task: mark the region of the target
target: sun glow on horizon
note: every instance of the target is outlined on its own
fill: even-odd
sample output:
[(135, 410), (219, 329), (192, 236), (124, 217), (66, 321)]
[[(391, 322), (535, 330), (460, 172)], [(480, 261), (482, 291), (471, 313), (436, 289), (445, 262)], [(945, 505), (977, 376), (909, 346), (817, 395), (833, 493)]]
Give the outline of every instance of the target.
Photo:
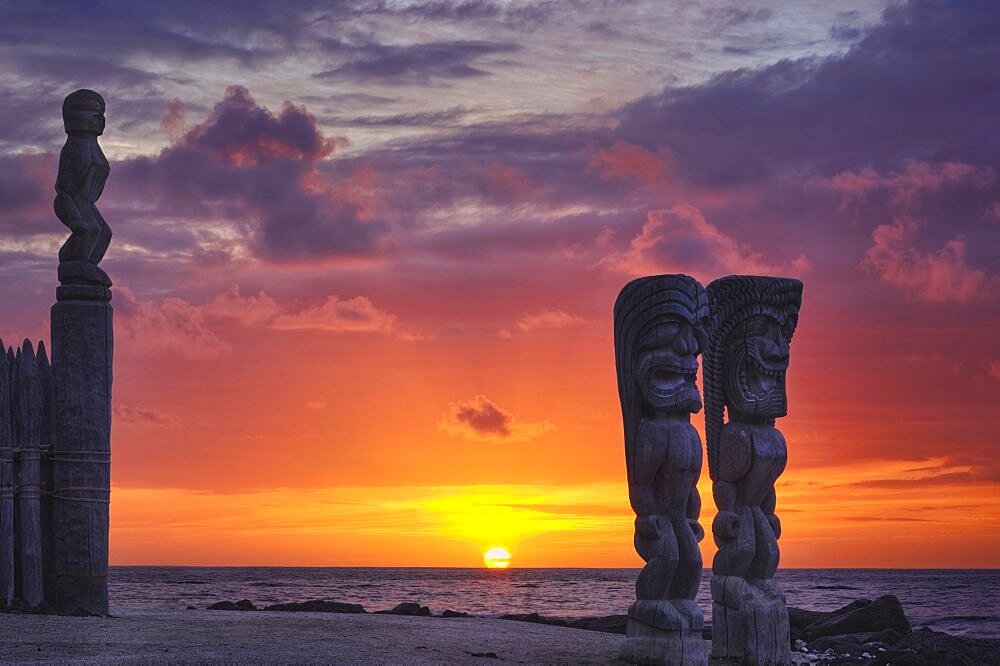
[(508, 568), (511, 561), (511, 555), (507, 550), (501, 547), (492, 547), (484, 553), (483, 557), (486, 568)]

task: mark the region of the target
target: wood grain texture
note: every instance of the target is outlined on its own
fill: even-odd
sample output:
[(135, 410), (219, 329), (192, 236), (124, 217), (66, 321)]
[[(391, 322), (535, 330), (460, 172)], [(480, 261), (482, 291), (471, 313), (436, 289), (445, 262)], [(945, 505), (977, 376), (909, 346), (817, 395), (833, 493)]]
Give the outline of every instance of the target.
[(54, 433), (52, 464), (52, 538), (54, 563), (52, 604), (59, 612), (107, 615), (108, 609), (107, 594), (112, 366), (113, 352), (113, 312), (110, 304), (94, 301), (59, 301), (53, 306), (51, 315), (54, 377), (53, 423)]
[(646, 564), (636, 579), (636, 601), (631, 606), (621, 658), (632, 663), (678, 664), (707, 664), (707, 653), (702, 635), (703, 615), (695, 600), (703, 566), (699, 545), (705, 533), (698, 522), (701, 504), (696, 485), (700, 475), (703, 451), (699, 435), (690, 422), (690, 415), (701, 408), (701, 398), (696, 386), (697, 358), (708, 312), (705, 291), (697, 281), (685, 274), (642, 277), (627, 284), (617, 298), (614, 311), (616, 365), (625, 432), (625, 453), (630, 502), (636, 514), (634, 546)]
[(710, 474), (718, 512), (712, 530), (718, 549), (713, 562), (713, 632), (712, 661), (722, 663), (791, 664), (788, 618), (784, 594), (773, 578), (779, 563), (780, 521), (776, 514), (775, 482), (786, 467), (787, 450), (784, 438), (773, 424), (788, 411), (785, 384), (791, 341), (797, 324), (803, 283), (794, 279), (759, 276), (729, 276), (712, 282), (707, 289), (711, 312), (707, 349), (704, 356), (706, 432)]
[(21, 579), (20, 598), (30, 609), (41, 605), (44, 599), (41, 510), (41, 470), (40, 466), (43, 404), (43, 393), (37, 360), (30, 342), (24, 341), (17, 359), (17, 406), (19, 447), (16, 453), (18, 475), (15, 496), (18, 524), (18, 559)]
[(14, 485), (13, 466), (14, 444), (14, 428), (12, 406), (13, 351), (6, 348), (0, 339), (0, 602), (5, 606), (11, 606), (14, 600), (15, 588), (14, 502)]
[(790, 664), (789, 625), (785, 597), (780, 587), (772, 580), (748, 580), (738, 576), (723, 576), (713, 575), (711, 585), (713, 598), (712, 663), (769, 664)]

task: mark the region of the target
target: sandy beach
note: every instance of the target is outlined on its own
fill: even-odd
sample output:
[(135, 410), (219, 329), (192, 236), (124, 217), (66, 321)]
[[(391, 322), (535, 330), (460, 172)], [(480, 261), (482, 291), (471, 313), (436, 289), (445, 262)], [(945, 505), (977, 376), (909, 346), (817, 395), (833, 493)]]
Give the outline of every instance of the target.
[(145, 664), (150, 663), (434, 663), (446, 662), (489, 663), (499, 660), (514, 663), (614, 663), (624, 636), (488, 618), (434, 618), (385, 615), (347, 615), (324, 613), (224, 612), (192, 611), (128, 611), (109, 618), (58, 617), (35, 615), (0, 615), (0, 661), (20, 663), (52, 662)]

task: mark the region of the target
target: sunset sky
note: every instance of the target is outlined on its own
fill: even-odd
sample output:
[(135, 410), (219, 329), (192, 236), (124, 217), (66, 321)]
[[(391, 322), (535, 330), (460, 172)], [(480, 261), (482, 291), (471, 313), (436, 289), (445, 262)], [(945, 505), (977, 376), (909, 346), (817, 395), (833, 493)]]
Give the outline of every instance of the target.
[[(1000, 5), (992, 1), (956, 3), (535, 0), (346, 0), (342, 2), (0, 2), (0, 335), (6, 343), (47, 336), (58, 248), (68, 233), (51, 211), (64, 95), (82, 86), (101, 92), (109, 106), (103, 146), (113, 168), (100, 208), (116, 234), (102, 267), (113, 277), (116, 331), (111, 524), (111, 564), (477, 566), (491, 545), (509, 549), (514, 566), (636, 566), (612, 342), (612, 304), (620, 287), (637, 275), (682, 272), (707, 282), (732, 273), (787, 275), (806, 283), (799, 326), (791, 351), (788, 416), (777, 423), (788, 441), (788, 468), (777, 484), (783, 566), (998, 567), (1000, 552)], [(703, 527), (715, 516), (706, 465), (701, 478)]]

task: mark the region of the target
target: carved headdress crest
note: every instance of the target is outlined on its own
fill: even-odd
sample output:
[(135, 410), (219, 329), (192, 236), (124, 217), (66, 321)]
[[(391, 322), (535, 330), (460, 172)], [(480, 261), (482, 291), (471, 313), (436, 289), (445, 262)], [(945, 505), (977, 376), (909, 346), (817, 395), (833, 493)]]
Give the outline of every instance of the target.
[(643, 407), (643, 400), (634, 374), (639, 347), (645, 333), (668, 316), (680, 317), (698, 328), (705, 327), (709, 314), (707, 297), (703, 286), (690, 276), (678, 274), (641, 277), (625, 285), (619, 294), (614, 307), (614, 330), (618, 384), (624, 424), (626, 452), (631, 451)]
[(706, 289), (711, 309), (711, 314), (707, 347), (703, 355), (703, 368), (705, 403), (706, 437), (710, 477), (715, 480), (718, 455), (726, 402), (723, 373), (726, 360), (727, 344), (731, 334), (750, 318), (757, 316), (770, 317), (782, 324), (789, 342), (796, 327), (803, 286), (801, 281), (790, 278), (755, 276), (729, 276), (713, 281)]

